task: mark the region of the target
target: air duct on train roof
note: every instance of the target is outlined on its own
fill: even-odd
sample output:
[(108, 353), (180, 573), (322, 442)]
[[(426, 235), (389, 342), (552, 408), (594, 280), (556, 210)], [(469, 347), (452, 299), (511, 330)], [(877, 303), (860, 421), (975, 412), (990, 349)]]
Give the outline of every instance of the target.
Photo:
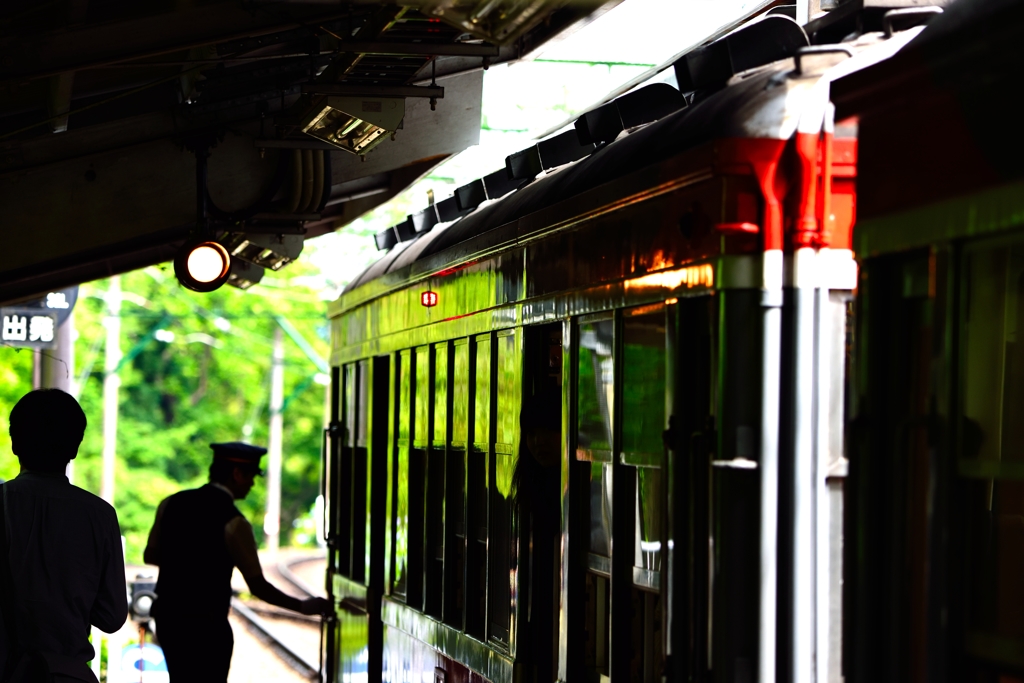
[(484, 180), (478, 179), (458, 188), (455, 192), (455, 197), (459, 210), (471, 210), (476, 208), (488, 198), (486, 192), (483, 181)]
[(438, 222), (438, 216), (434, 205), (432, 204), (424, 210), (409, 216), (413, 223), (416, 234), (423, 234), (430, 231)]
[(510, 176), (506, 167), (485, 176), (482, 180), (485, 187), (488, 199), (497, 199), (506, 195), (515, 190), (521, 183)]
[(397, 236), (393, 228), (390, 227), (374, 235), (375, 244), (378, 250), (388, 250), (394, 247), (398, 242)]
[(411, 216), (407, 216), (403, 221), (397, 224), (392, 228), (395, 233), (398, 242), (404, 242), (412, 240), (416, 237), (416, 229)]
[(692, 50), (675, 62), (674, 67), (680, 92), (721, 88), (735, 74), (795, 55), (799, 49), (808, 45), (809, 41), (805, 32), (794, 20), (782, 15), (769, 15), (745, 25), (709, 44)]
[(440, 222), (447, 222), (455, 220), (469, 213), (473, 209), (463, 209), (459, 207), (455, 195), (436, 204), (437, 214)]
[(567, 131), (551, 138), (540, 141), (533, 146), (515, 153), (506, 157), (506, 167), (509, 178), (523, 180), (532, 179), (542, 171), (547, 170), (581, 159), (594, 151), (594, 145), (589, 143), (581, 143), (575, 131)]
[(575, 130), (580, 144), (596, 143), (606, 143), (614, 140), (621, 131), (655, 121), (686, 106), (685, 98), (677, 89), (666, 83), (655, 83), (633, 91), (582, 115), (575, 123)]

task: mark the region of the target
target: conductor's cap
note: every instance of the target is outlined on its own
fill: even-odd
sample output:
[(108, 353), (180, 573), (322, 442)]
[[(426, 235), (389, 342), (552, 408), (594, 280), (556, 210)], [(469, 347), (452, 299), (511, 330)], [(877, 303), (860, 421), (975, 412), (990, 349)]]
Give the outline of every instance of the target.
[(214, 453), (214, 461), (223, 461), (235, 463), (241, 466), (245, 466), (259, 470), (260, 458), (266, 453), (268, 449), (241, 442), (228, 442), (226, 443), (216, 443), (209, 445)]

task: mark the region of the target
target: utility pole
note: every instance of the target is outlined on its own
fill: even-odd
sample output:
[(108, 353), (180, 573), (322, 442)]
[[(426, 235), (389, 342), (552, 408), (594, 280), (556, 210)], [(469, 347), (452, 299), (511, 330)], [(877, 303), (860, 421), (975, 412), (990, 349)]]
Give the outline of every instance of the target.
[(271, 377), (270, 410), (270, 420), (268, 444), (267, 497), (264, 525), (267, 547), (272, 553), (279, 549), (280, 535), (281, 488), (283, 408), (284, 378), (284, 348), (282, 327), (276, 324), (274, 334)]
[[(76, 393), (73, 386), (75, 374), (74, 323), (74, 314), (72, 310), (62, 324), (57, 327), (55, 338), (55, 347), (48, 352), (40, 355), (40, 385), (45, 388), (58, 388), (72, 395)], [(74, 459), (67, 464), (66, 475), (73, 484), (74, 476)]]
[(120, 329), (121, 287), (120, 276), (113, 276), (110, 281), (106, 296), (107, 310), (108, 315), (105, 321), (106, 333), (103, 394), (103, 440), (101, 498), (114, 505), (115, 470), (119, 387), (121, 382), (117, 370), (122, 356), (120, 348)]

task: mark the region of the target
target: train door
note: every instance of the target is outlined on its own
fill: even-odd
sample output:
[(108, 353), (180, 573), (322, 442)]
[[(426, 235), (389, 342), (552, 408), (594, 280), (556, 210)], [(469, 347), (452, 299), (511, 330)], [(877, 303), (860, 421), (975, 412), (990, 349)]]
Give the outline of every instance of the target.
[(670, 542), (663, 553), (665, 595), (666, 681), (706, 681), (709, 662), (711, 590), (711, 462), (716, 442), (715, 407), (718, 394), (716, 387), (718, 297), (702, 296), (682, 299), (667, 307), (667, 404), (669, 408), (669, 428), (666, 434), (667, 460), (664, 472), (666, 537)]
[(941, 355), (941, 322), (936, 320), (935, 261), (928, 251), (871, 259), (864, 264), (858, 300), (858, 342), (852, 424), (848, 513), (849, 537), (858, 539), (855, 550), (852, 543), (847, 558), (847, 610), (853, 627), (847, 630), (846, 675), (856, 681), (929, 681), (926, 651), (930, 631), (939, 625), (926, 617), (927, 594), (941, 578), (930, 574), (940, 553), (935, 534), (936, 493), (940, 470), (937, 451), (932, 448), (942, 421), (933, 383), (937, 354)]
[(521, 414), (513, 416), (520, 431), (519, 457), (514, 475), (515, 497), (515, 525), (523, 555), (518, 562), (521, 603), (516, 655), (517, 664), (526, 672), (525, 681), (549, 683), (556, 680), (559, 607), (559, 550), (561, 538), (561, 452), (563, 428), (562, 389), (563, 355), (562, 323), (529, 326), (523, 330), (525, 339)]
[(331, 423), (325, 483), (327, 494), (328, 588), (335, 605), (337, 618), (328, 625), (327, 673), (331, 681), (353, 680), (380, 671), (381, 652), (380, 599), (383, 576), (383, 522), (388, 426), (389, 367), (387, 357), (349, 363), (335, 370), (334, 418)]
[[(707, 468), (702, 469), (704, 485), (694, 485), (692, 449), (702, 450), (710, 410), (709, 385), (711, 352), (707, 297), (580, 317), (569, 329), (571, 356), (564, 365), (571, 390), (563, 507), (567, 534), (563, 540), (563, 604), (560, 673), (561, 680), (612, 681), (661, 681), (666, 672), (670, 643), (669, 624), (680, 634), (691, 624), (706, 624), (706, 618), (693, 619), (693, 585), (697, 585), (706, 605), (707, 583), (694, 576), (692, 552), (703, 553), (704, 569), (698, 560), (697, 575), (707, 577), (706, 512), (699, 503), (693, 517), (694, 488), (706, 509)], [(679, 665), (686, 666), (694, 635), (689, 633), (675, 643)]]
[(966, 246), (957, 259), (960, 272), (958, 329), (960, 367), (955, 376), (957, 404), (953, 450), (956, 465), (953, 490), (955, 510), (949, 518), (958, 539), (959, 566), (951, 572), (951, 585), (960, 589), (953, 599), (960, 603), (960, 618), (964, 655), (962, 680), (980, 683), (1021, 683), (1024, 679), (1024, 466), (1024, 252), (1024, 240), (1017, 236), (1010, 239), (977, 241)]
[(857, 365), (850, 479), (853, 487), (848, 525), (860, 540), (858, 552), (848, 555), (847, 598), (851, 616), (848, 679), (859, 681), (970, 681), (974, 683), (1018, 683), (1024, 679), (1024, 583), (1024, 455), (1021, 413), (1024, 406), (1024, 354), (1020, 327), (1024, 318), (1024, 242), (1018, 238), (987, 239), (870, 259), (864, 265), (859, 301)]

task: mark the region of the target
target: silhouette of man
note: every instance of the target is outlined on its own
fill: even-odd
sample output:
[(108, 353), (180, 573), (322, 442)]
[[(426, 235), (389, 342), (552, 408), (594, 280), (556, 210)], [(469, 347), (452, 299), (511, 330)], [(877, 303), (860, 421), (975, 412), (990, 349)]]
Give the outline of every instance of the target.
[(97, 681), (87, 664), (96, 655), (89, 641), (90, 624), (112, 634), (127, 620), (127, 603), (124, 561), (118, 521), (113, 507), (98, 497), (70, 484), (64, 473), (69, 461), (75, 458), (87, 425), (86, 415), (73, 397), (59, 389), (40, 389), (24, 395), (11, 411), (9, 432), (13, 451), (20, 461), (20, 475), (3, 484), (2, 532), (7, 554), (0, 559), (8, 565), (0, 568), (1, 586), (4, 619), (0, 620), (0, 679), (16, 681), (34, 680), (41, 666), (50, 670), (54, 681)]
[(172, 495), (159, 505), (144, 554), (145, 562), (160, 566), (156, 591), (158, 596), (152, 611), (171, 679), (176, 683), (214, 682), (223, 683), (227, 678), (233, 646), (233, 637), (228, 618), (230, 606), (232, 568), (238, 567), (253, 595), (268, 603), (305, 614), (324, 614), (331, 606), (324, 598), (297, 599), (282, 592), (268, 582), (263, 574), (251, 525), (237, 509), (233, 501), (245, 498), (260, 473), (259, 462), (266, 449), (243, 443), (210, 444), (214, 454), (207, 485)]

